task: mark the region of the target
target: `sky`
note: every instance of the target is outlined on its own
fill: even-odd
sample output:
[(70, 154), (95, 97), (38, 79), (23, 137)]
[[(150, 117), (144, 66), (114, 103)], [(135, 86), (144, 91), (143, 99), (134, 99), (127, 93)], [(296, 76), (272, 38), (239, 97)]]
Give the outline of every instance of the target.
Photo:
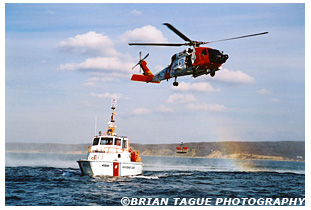
[[(305, 7), (304, 3), (246, 4), (229, 3), (219, 4), (212, 3), (194, 4), (136, 4), (132, 3), (106, 4), (24, 4), (6, 3), (5, 8), (5, 142), (62, 143), (90, 143), (96, 131), (105, 131), (111, 115), (111, 99), (117, 97), (116, 122), (118, 135), (128, 136), (131, 142), (146, 144), (192, 142), (235, 141), (282, 141), (286, 140), (305, 141)], [(194, 79), (190, 76), (178, 78), (179, 87), (172, 87), (173, 79), (156, 84), (149, 84), (131, 81), (131, 74), (139, 72), (139, 68), (131, 69), (138, 61), (140, 50), (143, 55), (150, 54), (146, 60), (151, 71), (156, 73), (169, 65), (172, 54), (183, 51), (185, 47), (162, 47), (128, 46), (128, 42), (171, 42), (179, 43), (184, 41), (162, 24), (167, 22), (171, 24), (191, 39), (202, 41), (210, 41), (268, 31), (267, 35), (222, 42), (211, 43), (208, 47), (218, 49), (229, 55), (229, 59), (212, 79), (208, 74)]]

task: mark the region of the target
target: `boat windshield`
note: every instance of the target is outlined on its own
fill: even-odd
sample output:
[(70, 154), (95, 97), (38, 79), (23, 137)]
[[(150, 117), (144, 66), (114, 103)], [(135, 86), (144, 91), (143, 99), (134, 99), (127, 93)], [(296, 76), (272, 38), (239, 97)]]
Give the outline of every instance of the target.
[(99, 141), (99, 138), (94, 138), (93, 143), (93, 145), (98, 145)]
[(100, 145), (112, 145), (113, 143), (113, 138), (102, 137), (100, 143)]
[(116, 138), (115, 141), (115, 145), (120, 146), (121, 146), (121, 139)]
[(122, 148), (125, 149), (127, 149), (127, 140), (123, 140)]

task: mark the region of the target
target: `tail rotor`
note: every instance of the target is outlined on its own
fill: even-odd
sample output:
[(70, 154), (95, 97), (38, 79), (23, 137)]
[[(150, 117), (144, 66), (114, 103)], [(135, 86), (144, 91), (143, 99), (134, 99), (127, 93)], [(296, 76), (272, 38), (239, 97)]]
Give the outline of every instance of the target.
[[(140, 50), (139, 55), (139, 59), (138, 63), (134, 66), (132, 67), (132, 71), (136, 66), (141, 64), (143, 60), (144, 61), (149, 55), (149, 52), (143, 59), (142, 57), (142, 53)], [(140, 70), (139, 73), (141, 73), (142, 69), (140, 65)]]

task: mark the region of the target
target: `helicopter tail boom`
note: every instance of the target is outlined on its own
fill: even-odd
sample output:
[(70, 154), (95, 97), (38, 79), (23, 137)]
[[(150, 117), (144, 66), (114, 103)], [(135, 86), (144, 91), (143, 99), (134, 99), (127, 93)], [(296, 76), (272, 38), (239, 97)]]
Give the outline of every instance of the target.
[(147, 62), (144, 60), (149, 54), (145, 57), (145, 58), (140, 60), (138, 63), (143, 71), (143, 72), (142, 76), (141, 74), (133, 74), (131, 80), (133, 81), (137, 81), (151, 83), (161, 83), (158, 81), (153, 81), (153, 78), (154, 76), (147, 66)]
[(149, 75), (154, 75), (152, 73), (147, 66), (147, 62), (143, 60), (142, 62), (141, 60), (140, 67), (142, 68), (143, 72), (144, 75), (148, 76)]
[(160, 81), (154, 82), (156, 81), (153, 81), (154, 74), (153, 76), (153, 74), (147, 75), (145, 75), (133, 74), (131, 78), (132, 81), (136, 81), (145, 82), (150, 83), (148, 82), (153, 83), (160, 83)]

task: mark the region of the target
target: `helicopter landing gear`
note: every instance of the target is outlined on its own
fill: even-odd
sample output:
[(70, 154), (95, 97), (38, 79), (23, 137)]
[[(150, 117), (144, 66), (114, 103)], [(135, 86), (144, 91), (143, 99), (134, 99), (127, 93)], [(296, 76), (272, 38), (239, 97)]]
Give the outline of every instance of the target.
[(175, 77), (175, 81), (173, 82), (173, 86), (178, 86), (178, 82), (176, 81), (177, 79), (177, 77)]
[(215, 75), (215, 71), (211, 71), (210, 74), (211, 77), (214, 77)]

